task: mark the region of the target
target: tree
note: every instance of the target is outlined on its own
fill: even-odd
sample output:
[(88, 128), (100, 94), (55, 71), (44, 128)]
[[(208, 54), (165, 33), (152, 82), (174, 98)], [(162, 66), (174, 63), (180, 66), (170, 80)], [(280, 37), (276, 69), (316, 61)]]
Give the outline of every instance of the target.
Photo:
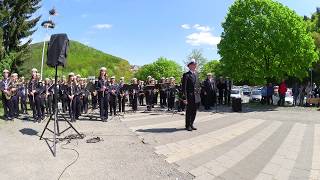
[(174, 77), (178, 83), (179, 82), (180, 82), (182, 75), (182, 67), (174, 61), (163, 57), (161, 57), (151, 64), (148, 64), (141, 67), (135, 75), (138, 79), (143, 80), (147, 78), (147, 76), (151, 76), (157, 80), (161, 79), (161, 77)]
[(225, 21), (222, 25), (225, 31), (222, 34), (222, 39), (218, 47), (221, 58), (221, 62), (225, 69), (236, 82), (245, 81), (254, 84), (263, 84), (267, 81), (278, 81), (289, 76), (301, 79), (307, 76), (309, 67), (318, 59), (312, 37), (307, 31), (307, 27), (302, 18), (293, 11), (279, 3), (271, 0), (236, 0), (234, 4), (230, 7), (228, 14)]
[(224, 75), (223, 70), (222, 63), (221, 65), (220, 61), (216, 60), (214, 60), (207, 62), (203, 67), (201, 73), (200, 72), (200, 77), (204, 79), (204, 77), (205, 79), (208, 73), (212, 73), (217, 77), (222, 76)]
[(201, 49), (193, 49), (191, 53), (187, 56), (187, 61), (184, 62), (184, 63), (186, 66), (191, 59), (195, 59), (197, 63), (198, 64), (197, 69), (199, 72), (202, 70), (203, 65), (207, 63), (207, 59), (203, 56), (203, 53)]
[[(12, 62), (11, 69), (14, 71), (18, 71), (18, 68), (23, 62), (25, 55), (32, 40), (29, 38), (36, 30), (34, 28), (40, 19), (40, 16), (34, 18), (33, 15), (40, 7), (39, 2), (40, 4), (41, 0), (3, 0), (0, 7), (1, 15), (0, 20), (1, 18), (0, 26), (3, 31), (3, 44), (6, 56), (7, 54), (8, 56), (11, 52), (15, 52), (17, 54), (16, 59)], [(26, 42), (21, 42), (26, 38)]]

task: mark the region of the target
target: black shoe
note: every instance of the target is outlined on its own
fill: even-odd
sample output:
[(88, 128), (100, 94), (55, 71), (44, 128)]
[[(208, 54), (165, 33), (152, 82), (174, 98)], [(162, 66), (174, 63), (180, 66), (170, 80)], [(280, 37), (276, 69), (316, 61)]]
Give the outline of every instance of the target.
[(190, 126), (189, 128), (188, 126), (187, 131), (192, 131), (193, 130)]
[(191, 126), (192, 130), (196, 130), (198, 129), (193, 126)]

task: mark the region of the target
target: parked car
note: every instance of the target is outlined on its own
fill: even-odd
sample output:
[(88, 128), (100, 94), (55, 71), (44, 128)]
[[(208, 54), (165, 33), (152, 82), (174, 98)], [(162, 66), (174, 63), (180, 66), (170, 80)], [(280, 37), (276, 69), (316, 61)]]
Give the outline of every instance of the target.
[(230, 97), (233, 98), (241, 98), (242, 100), (243, 95), (243, 91), (240, 89), (233, 89), (232, 88)]
[(243, 88), (243, 95), (248, 96), (250, 97), (251, 93), (251, 90), (248, 88)]
[(262, 90), (255, 89), (257, 90), (253, 90), (250, 96), (250, 102), (260, 102), (262, 98), (261, 91)]

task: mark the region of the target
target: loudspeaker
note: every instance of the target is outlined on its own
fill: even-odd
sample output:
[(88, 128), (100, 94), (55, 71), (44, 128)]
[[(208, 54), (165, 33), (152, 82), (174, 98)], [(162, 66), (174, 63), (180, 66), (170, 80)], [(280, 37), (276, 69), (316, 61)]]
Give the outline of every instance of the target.
[(51, 36), (50, 41), (48, 45), (47, 56), (47, 65), (51, 67), (61, 66), (65, 66), (67, 57), (67, 54), (69, 46), (69, 40), (66, 34), (55, 34)]

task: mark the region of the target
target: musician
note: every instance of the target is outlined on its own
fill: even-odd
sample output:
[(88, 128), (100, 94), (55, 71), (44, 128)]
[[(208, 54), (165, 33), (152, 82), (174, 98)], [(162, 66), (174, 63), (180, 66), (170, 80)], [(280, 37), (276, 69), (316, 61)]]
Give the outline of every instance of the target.
[(197, 129), (193, 126), (196, 116), (197, 110), (199, 106), (201, 100), (200, 97), (200, 82), (198, 77), (198, 73), (196, 72), (197, 64), (194, 58), (188, 64), (189, 71), (183, 74), (182, 83), (182, 88), (183, 94), (185, 98), (184, 102), (187, 106), (186, 113), (185, 126), (188, 131), (196, 130)]
[(139, 80), (138, 92), (139, 94), (139, 104), (140, 106), (144, 106), (144, 96), (145, 98), (144, 89), (144, 82)]
[(4, 71), (3, 69), (3, 78), (1, 82), (0, 83), (0, 87), (2, 94), (2, 102), (4, 110), (4, 119), (7, 120), (12, 120), (13, 118), (12, 111), (12, 107), (10, 99), (9, 99), (5, 96), (10, 94), (10, 90), (9, 87), (11, 83), (9, 78), (9, 74), (10, 74), (9, 70), (5, 69)]
[(59, 95), (61, 100), (62, 106), (62, 112), (64, 113), (68, 110), (69, 104), (68, 105), (69, 99), (67, 93), (68, 88), (68, 84), (65, 76), (63, 76), (61, 82), (61, 84), (59, 86)]
[(126, 93), (124, 89), (123, 90), (124, 84), (124, 77), (121, 77), (120, 80), (118, 87), (118, 99), (119, 113), (123, 112), (124, 113), (125, 113), (125, 109)]
[[(155, 88), (154, 93), (153, 100), (153, 104), (152, 108), (154, 108), (154, 105), (156, 105), (158, 101), (159, 92), (159, 88)], [(154, 79), (154, 83), (155, 85), (158, 84), (158, 81)]]
[(146, 85), (149, 85), (151, 83), (152, 77), (150, 76), (148, 76), (146, 81)]
[(174, 108), (175, 98), (177, 91), (175, 83), (175, 81), (174, 77), (170, 77), (170, 81), (168, 82), (170, 82), (169, 86), (167, 90), (168, 92), (167, 91), (168, 99), (168, 111), (171, 110), (175, 109)]
[(154, 94), (156, 90), (155, 89), (155, 80), (152, 78), (149, 83), (146, 87), (145, 93), (146, 97), (147, 111), (151, 111), (154, 106)]
[(109, 105), (108, 81), (106, 72), (106, 68), (105, 67), (101, 67), (97, 85), (98, 95), (99, 104), (100, 110), (100, 117), (103, 122), (106, 122), (108, 118), (108, 103)]
[(117, 97), (119, 93), (119, 87), (116, 83), (115, 80), (115, 76), (112, 76), (110, 80), (109, 90), (110, 96), (109, 103), (110, 109), (110, 113), (111, 117), (112, 115), (116, 115), (117, 98)]
[(166, 100), (167, 96), (166, 95), (166, 82), (164, 77), (162, 77), (160, 83), (160, 107), (163, 108), (167, 105)]
[(31, 71), (31, 78), (28, 84), (28, 94), (29, 102), (32, 110), (34, 122), (38, 121), (40, 124), (42, 116), (41, 104), (41, 100), (39, 92), (40, 89), (38, 79), (37, 73), (37, 69), (35, 68), (34, 67)]
[(68, 76), (68, 82), (67, 89), (66, 93), (68, 97), (69, 113), (71, 120), (71, 122), (74, 122), (79, 119), (81, 109), (80, 102), (80, 97), (79, 92), (80, 92), (78, 84), (76, 81), (76, 77), (75, 77), (74, 73), (70, 72)]
[(27, 93), (28, 95), (27, 86), (25, 80), (24, 76), (23, 78), (22, 76), (20, 79), (20, 84), (18, 92), (18, 94), (20, 98), (20, 102), (21, 112), (24, 114), (28, 114), (27, 109)]
[(86, 115), (88, 111), (89, 100), (89, 96), (90, 92), (89, 92), (87, 84), (87, 80), (86, 78), (82, 78), (80, 82), (80, 88), (81, 94), (80, 98), (81, 102), (81, 112), (85, 113)]
[(11, 87), (10, 85), (11, 95), (12, 110), (12, 114), (14, 118), (17, 118), (19, 115), (19, 101), (18, 90), (19, 86), (18, 79), (18, 75), (17, 73), (13, 73), (12, 75), (11, 73)]
[(138, 82), (136, 78), (133, 78), (131, 82), (132, 87), (129, 91), (129, 96), (131, 97), (132, 101), (132, 109), (134, 112), (137, 111), (138, 101), (137, 103), (138, 98), (138, 94), (139, 90), (135, 88), (137, 87), (134, 87), (138, 85)]
[(216, 97), (216, 93), (215, 88), (216, 90), (216, 84), (213, 78), (213, 77), (212, 73), (208, 73), (207, 76), (206, 80), (203, 83), (203, 87), (204, 102), (205, 110), (210, 110), (212, 105), (213, 106), (214, 106)]
[(45, 101), (46, 113), (49, 115), (51, 115), (53, 111), (53, 96), (52, 81), (48, 78), (45, 79), (44, 87), (45, 91), (44, 92)]
[[(98, 98), (98, 93), (96, 89), (92, 89), (91, 94), (92, 108), (95, 109), (97, 108)], [(95, 79), (94, 83), (94, 87), (97, 87), (98, 85), (98, 79)]]

